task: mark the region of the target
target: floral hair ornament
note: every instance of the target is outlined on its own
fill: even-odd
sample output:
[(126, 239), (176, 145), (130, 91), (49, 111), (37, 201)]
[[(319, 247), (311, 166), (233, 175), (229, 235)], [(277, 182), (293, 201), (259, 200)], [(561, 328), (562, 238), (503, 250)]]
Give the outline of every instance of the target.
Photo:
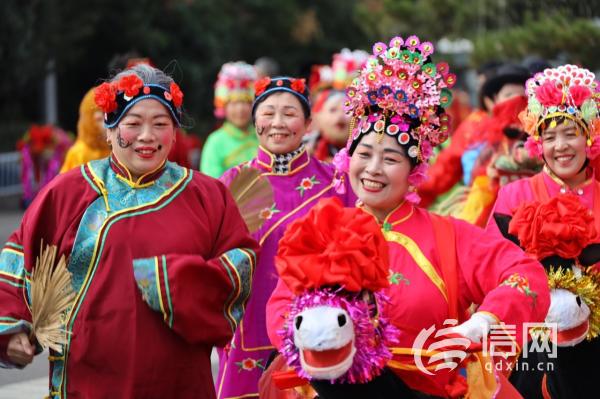
[(310, 115), (310, 109), (309, 90), (304, 79), (297, 79), (289, 77), (277, 77), (271, 78), (267, 76), (256, 81), (254, 86), (255, 90), (255, 97), (252, 108), (252, 115), (254, 115), (258, 105), (271, 94), (278, 92), (288, 92), (294, 95), (300, 102), (306, 115)]
[(231, 101), (241, 101), (251, 103), (254, 98), (254, 83), (257, 78), (256, 72), (253, 66), (242, 61), (225, 63), (219, 72), (215, 86), (215, 96), (214, 100), (215, 116), (222, 119), (225, 115), (224, 106)]
[(594, 74), (588, 70), (574, 65), (565, 65), (555, 68), (548, 68), (527, 81), (526, 88), (528, 99), (527, 110), (521, 113), (520, 118), (529, 137), (526, 146), (532, 156), (541, 157), (541, 149), (540, 130), (556, 127), (559, 120), (572, 121), (586, 134), (587, 142), (587, 156), (593, 160), (600, 152), (600, 144), (597, 139), (600, 134), (599, 108), (600, 96), (599, 87)]
[[(373, 44), (373, 55), (369, 57), (359, 75), (346, 90), (345, 111), (352, 116), (351, 129), (345, 152), (341, 153), (338, 158), (352, 155), (362, 136), (374, 132), (382, 136), (386, 134), (395, 138), (404, 149), (412, 165), (426, 164), (432, 154), (433, 147), (442, 143), (447, 139), (450, 131), (450, 116), (444, 111), (452, 102), (452, 94), (450, 90), (456, 82), (456, 76), (449, 72), (448, 64), (444, 62), (434, 64), (430, 58), (434, 51), (434, 46), (429, 42), (422, 42), (414, 35), (407, 38), (395, 37), (387, 44), (380, 42)], [(414, 177), (410, 178), (410, 184), (416, 187), (425, 177), (425, 167), (413, 168)], [(420, 198), (415, 194), (406, 198), (417, 203)], [(347, 165), (343, 160), (338, 159), (335, 164)]]
[(181, 122), (183, 97), (183, 93), (176, 83), (171, 83), (169, 88), (154, 84), (145, 85), (141, 78), (133, 73), (122, 77), (117, 81), (103, 83), (95, 89), (95, 103), (104, 113), (104, 123), (106, 128), (114, 128), (130, 108), (138, 102), (144, 99), (154, 99), (162, 103), (170, 112), (177, 126), (181, 126)]

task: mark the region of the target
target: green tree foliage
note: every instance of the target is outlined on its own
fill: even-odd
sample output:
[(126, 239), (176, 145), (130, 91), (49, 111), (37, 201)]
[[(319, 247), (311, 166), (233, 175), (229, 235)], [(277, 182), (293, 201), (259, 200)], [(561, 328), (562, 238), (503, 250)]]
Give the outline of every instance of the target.
[(493, 58), (518, 58), (533, 53), (552, 59), (580, 63), (592, 68), (600, 68), (600, 27), (598, 23), (600, 0), (264, 0), (1, 0), (0, 5), (0, 122), (2, 150), (10, 149), (28, 123), (43, 122), (42, 107), (43, 80), (50, 61), (54, 63), (58, 79), (59, 125), (74, 132), (79, 102), (87, 90), (110, 76), (109, 63), (118, 55), (134, 51), (152, 60), (156, 66), (171, 71), (184, 90), (187, 111), (196, 120), (195, 133), (205, 136), (213, 126), (212, 105), (213, 85), (220, 66), (226, 61), (243, 60), (253, 63), (260, 56), (270, 56), (280, 63), (282, 73), (308, 76), (309, 64), (330, 62), (332, 54), (344, 47), (370, 49), (373, 42), (413, 33), (434, 43), (441, 38), (470, 38), (476, 46), (471, 60), (474, 66)]
[(383, 38), (398, 34), (405, 35), (413, 33), (434, 42), (443, 37), (471, 39), (475, 45), (472, 61), (474, 66), (492, 59), (517, 59), (533, 54), (548, 58), (569, 62), (580, 63), (592, 69), (600, 68), (600, 58), (596, 56), (600, 51), (600, 0), (470, 0), (363, 0), (357, 7), (357, 12), (369, 27), (367, 33), (372, 36)]
[[(353, 14), (356, 0), (98, 0), (3, 0), (0, 26), (8, 31), (2, 38), (1, 46), (3, 79), (0, 85), (2, 126), (6, 132), (9, 120), (42, 122), (41, 104), (42, 84), (48, 62), (53, 59), (58, 78), (60, 124), (73, 131), (75, 127), (79, 102), (86, 91), (116, 71), (108, 66), (116, 55), (133, 52), (151, 59), (155, 65), (172, 73), (184, 90), (186, 110), (196, 122), (194, 132), (206, 135), (214, 123), (212, 112), (213, 85), (220, 67), (224, 62), (242, 60), (252, 63), (261, 56), (270, 56), (280, 63), (282, 74), (308, 74), (308, 63), (329, 63), (332, 54), (344, 47), (356, 48), (370, 41)], [(10, 147), (16, 137), (10, 137)]]

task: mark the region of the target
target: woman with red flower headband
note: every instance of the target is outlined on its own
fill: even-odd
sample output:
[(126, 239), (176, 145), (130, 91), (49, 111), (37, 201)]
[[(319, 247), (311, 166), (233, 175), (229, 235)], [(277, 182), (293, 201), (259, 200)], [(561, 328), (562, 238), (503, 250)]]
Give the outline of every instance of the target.
[(59, 255), (65, 255), (76, 297), (64, 316), (64, 328), (67, 337), (61, 353), (50, 350), (50, 369), (49, 398), (215, 398), (210, 362), (211, 348), (229, 342), (243, 313), (245, 301), (249, 294), (258, 246), (250, 235), (228, 190), (216, 180), (166, 160), (181, 119), (183, 94), (170, 76), (148, 65), (135, 65), (97, 88), (96, 103), (103, 111), (112, 153), (110, 157), (92, 161), (58, 176), (39, 195), (29, 208), (20, 227), (10, 238), (0, 255), (0, 364), (4, 367), (25, 367), (40, 350), (31, 340), (30, 276), (40, 252), (40, 242), (56, 245)]
[[(323, 163), (307, 153), (302, 141), (310, 121), (309, 91), (303, 80), (287, 77), (266, 77), (256, 81), (253, 108), (253, 117), (260, 146), (256, 158), (226, 172), (221, 179), (228, 185), (246, 165), (257, 169), (268, 178), (273, 190), (274, 206), (262, 210), (261, 215), (265, 223), (252, 235), (261, 244), (261, 256), (256, 268), (251, 297), (248, 302), (245, 315), (232, 341), (220, 355), (219, 375), (216, 382), (218, 398), (258, 397), (258, 381), (274, 348), (268, 338), (265, 322), (265, 305), (277, 282), (274, 259), (278, 243), (287, 225), (305, 214), (323, 197), (339, 196), (346, 206), (354, 206), (356, 198), (347, 186), (344, 194), (337, 194), (335, 187), (338, 177), (332, 165)], [(257, 364), (252, 368), (243, 367), (248, 363)]]
[[(334, 162), (339, 169), (346, 172), (363, 211), (373, 216), (379, 224), (389, 247), (389, 288), (383, 289), (390, 299), (389, 305), (377, 310), (400, 331), (398, 344), (389, 348), (392, 355), (382, 375), (365, 384), (333, 383), (328, 380), (313, 379), (311, 383), (322, 399), (354, 397), (369, 398), (411, 397), (405, 391), (404, 384), (419, 398), (497, 397), (514, 390), (497, 369), (503, 365), (496, 356), (520, 348), (523, 323), (541, 321), (547, 312), (549, 297), (545, 274), (538, 262), (527, 257), (514, 245), (465, 222), (434, 215), (415, 205), (419, 199), (414, 190), (423, 178), (432, 147), (447, 139), (449, 122), (445, 109), (451, 102), (449, 89), (455, 80), (446, 63), (434, 64), (431, 60), (433, 45), (412, 36), (407, 38), (394, 37), (389, 44), (375, 43), (372, 55), (358, 77), (347, 90), (346, 108), (353, 120), (351, 134), (345, 149), (338, 153)], [(283, 344), (285, 314), (291, 311), (292, 289), (281, 279), (267, 305), (268, 332), (272, 342), (284, 354), (289, 351)], [(514, 326), (516, 331), (503, 337), (504, 347), (496, 347), (493, 353), (479, 350), (473, 343), (486, 342), (490, 330), (502, 322)], [(325, 371), (332, 359), (325, 354), (314, 357)], [(469, 316), (467, 312), (472, 303), (480, 304), (477, 312)], [(463, 367), (468, 369), (466, 380), (460, 371)]]
[(540, 260), (546, 269), (551, 290), (551, 306), (545, 322), (554, 323), (557, 331), (556, 343), (557, 349), (556, 358), (549, 358), (543, 354), (530, 354), (521, 361), (534, 366), (539, 363), (553, 363), (546, 371), (514, 373), (513, 378), (520, 391), (528, 397), (563, 398), (581, 398), (597, 396), (597, 360), (600, 356), (600, 268), (600, 197), (600, 183), (595, 179), (593, 168), (588, 164), (600, 154), (600, 89), (594, 74), (586, 69), (572, 65), (563, 65), (537, 74), (527, 82), (528, 107), (520, 116), (529, 137), (525, 145), (532, 157), (537, 157), (545, 163), (542, 172), (532, 177), (509, 184), (500, 190), (488, 228), (496, 233), (500, 232), (521, 246), (531, 256)]

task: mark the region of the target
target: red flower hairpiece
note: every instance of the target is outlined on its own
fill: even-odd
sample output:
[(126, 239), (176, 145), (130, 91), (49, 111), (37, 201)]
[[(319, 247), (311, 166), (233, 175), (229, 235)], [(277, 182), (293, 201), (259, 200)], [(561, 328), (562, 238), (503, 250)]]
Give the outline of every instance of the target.
[(171, 83), (170, 88), (170, 93), (172, 97), (173, 104), (178, 108), (181, 107), (183, 100), (184, 95), (179, 86), (175, 83)]
[(291, 83), (291, 89), (301, 94), (304, 94), (305, 88), (305, 79), (294, 79)]
[(94, 99), (97, 106), (105, 113), (111, 113), (117, 109), (117, 104), (116, 99), (117, 89), (114, 84), (106, 82), (96, 88), (94, 92)]
[(255, 82), (255, 96), (257, 97), (261, 95), (271, 83), (271, 81), (270, 77), (264, 77)]
[(117, 86), (117, 90), (124, 92), (125, 96), (129, 97), (133, 97), (137, 95), (144, 84), (142, 80), (136, 74), (130, 74), (132, 75), (127, 75), (123, 77), (118, 81)]

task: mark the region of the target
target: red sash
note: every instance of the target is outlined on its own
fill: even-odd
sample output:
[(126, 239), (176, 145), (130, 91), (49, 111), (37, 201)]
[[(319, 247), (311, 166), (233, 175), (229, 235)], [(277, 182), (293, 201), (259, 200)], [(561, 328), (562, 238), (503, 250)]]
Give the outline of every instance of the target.
[(458, 281), (456, 251), (456, 240), (454, 228), (450, 219), (444, 218), (434, 214), (430, 214), (436, 245), (440, 259), (440, 266), (442, 274), (442, 278), (445, 283), (449, 309), (448, 313), (450, 318), (456, 319), (460, 322), (465, 320), (465, 314), (459, 316), (458, 305)]

